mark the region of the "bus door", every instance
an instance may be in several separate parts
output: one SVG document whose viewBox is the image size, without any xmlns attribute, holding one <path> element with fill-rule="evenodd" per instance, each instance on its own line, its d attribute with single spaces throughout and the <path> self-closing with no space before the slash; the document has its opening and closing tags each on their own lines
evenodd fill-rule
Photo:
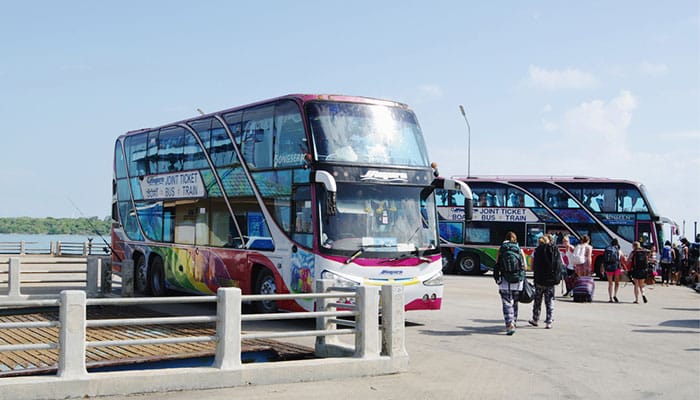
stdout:
<svg viewBox="0 0 700 400">
<path fill-rule="evenodd" d="M 637 241 L 641 243 L 642 247 L 650 249 L 652 245 L 657 244 L 655 238 L 653 224 L 651 221 L 636 221 L 636 228 L 635 237 Z"/>
<path fill-rule="evenodd" d="M 545 224 L 541 223 L 527 223 L 526 226 L 526 236 L 525 247 L 537 247 L 537 242 L 540 237 L 545 234 Z"/>
</svg>

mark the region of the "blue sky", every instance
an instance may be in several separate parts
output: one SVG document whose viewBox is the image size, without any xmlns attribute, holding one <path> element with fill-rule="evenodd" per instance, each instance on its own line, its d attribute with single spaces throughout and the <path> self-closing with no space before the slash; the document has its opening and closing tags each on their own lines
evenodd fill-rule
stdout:
<svg viewBox="0 0 700 400">
<path fill-rule="evenodd" d="M 471 127 L 471 174 L 529 174 L 606 176 L 644 182 L 661 213 L 681 223 L 686 219 L 688 235 L 692 233 L 692 221 L 700 220 L 700 31 L 698 1 L 532 1 L 527 2 L 361 1 L 349 2 L 311 1 L 232 2 L 228 1 L 6 2 L 0 15 L 0 115 L 4 130 L 0 138 L 0 216 L 107 216 L 110 210 L 112 149 L 115 137 L 128 130 L 159 125 L 196 115 L 197 107 L 209 112 L 289 93 L 337 93 L 385 98 L 405 102 L 414 109 L 423 128 L 431 156 L 444 176 L 467 173 L 467 129 L 458 107 L 464 104 Z"/>
</svg>

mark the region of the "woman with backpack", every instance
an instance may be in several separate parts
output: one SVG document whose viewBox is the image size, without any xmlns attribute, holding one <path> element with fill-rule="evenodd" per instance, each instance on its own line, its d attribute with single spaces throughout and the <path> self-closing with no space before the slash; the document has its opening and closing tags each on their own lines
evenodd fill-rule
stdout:
<svg viewBox="0 0 700 400">
<path fill-rule="evenodd" d="M 544 296 L 546 310 L 545 325 L 545 329 L 551 329 L 553 320 L 553 316 L 554 306 L 553 302 L 554 296 L 554 287 L 558 284 L 561 279 L 561 267 L 562 265 L 560 252 L 553 242 L 551 235 L 541 236 L 538 240 L 538 245 L 533 254 L 533 264 L 534 280 L 536 288 L 535 296 L 533 304 L 532 318 L 527 322 L 531 325 L 537 327 L 540 315 L 542 300 Z"/>
<path fill-rule="evenodd" d="M 619 288 L 619 283 L 622 272 L 620 266 L 624 259 L 623 253 L 620 249 L 618 240 L 614 238 L 604 252 L 603 257 L 605 270 L 608 282 L 609 303 L 618 303 L 617 293 Z"/>
<path fill-rule="evenodd" d="M 647 299 L 644 293 L 644 289 L 645 279 L 647 278 L 648 270 L 648 251 L 642 248 L 640 242 L 633 242 L 633 249 L 629 256 L 630 268 L 630 272 L 634 285 L 634 293 L 635 299 L 633 303 L 638 305 L 639 295 L 641 294 L 644 303 L 647 303 Z"/>
<path fill-rule="evenodd" d="M 576 245 L 573 255 L 574 263 L 574 268 L 576 273 L 579 277 L 584 276 L 590 276 L 592 269 L 591 270 L 592 262 L 592 246 L 588 243 L 590 243 L 590 238 L 586 235 L 581 237 L 580 243 Z"/>
<path fill-rule="evenodd" d="M 502 302 L 502 308 L 506 329 L 507 336 L 514 334 L 518 315 L 518 299 L 523 286 L 523 282 L 525 278 L 525 257 L 517 242 L 517 235 L 513 232 L 508 232 L 505 237 L 505 240 L 499 249 L 494 270 L 494 278 L 499 288 L 499 292 Z"/>
</svg>

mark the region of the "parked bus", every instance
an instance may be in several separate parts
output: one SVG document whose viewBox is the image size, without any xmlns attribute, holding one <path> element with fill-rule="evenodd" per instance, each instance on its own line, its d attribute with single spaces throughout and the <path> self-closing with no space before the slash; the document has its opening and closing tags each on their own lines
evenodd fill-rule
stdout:
<svg viewBox="0 0 700 400">
<path fill-rule="evenodd" d="M 135 266 L 135 291 L 162 297 L 168 290 L 209 295 L 224 286 L 240 287 L 244 294 L 313 293 L 315 279 L 332 279 L 336 286 L 399 284 L 405 287 L 405 309 L 440 309 L 443 287 L 434 190 L 439 187 L 456 189 L 472 198 L 465 183 L 434 178 L 438 173 L 429 162 L 423 137 L 414 113 L 405 104 L 369 98 L 331 95 L 289 95 L 156 127 L 128 132 L 115 141 L 112 241 L 115 261 L 133 259 Z M 314 310 L 313 300 L 293 300 L 276 302 L 266 301 L 255 304 L 260 312 Z"/>
<path fill-rule="evenodd" d="M 639 240 L 646 249 L 656 244 L 658 250 L 664 241 L 670 237 L 674 223 L 658 214 L 642 184 L 625 180 L 585 177 L 539 176 L 484 176 L 457 179 L 468 183 L 473 195 L 474 215 L 472 221 L 463 221 L 461 210 L 464 199 L 461 193 L 449 190 L 439 190 L 436 196 L 439 218 L 439 228 L 445 271 L 467 274 L 481 274 L 493 268 L 498 248 L 509 230 L 516 233 L 530 263 L 530 258 L 540 236 L 546 233 L 553 234 L 559 245 L 565 235 L 569 235 L 574 246 L 583 235 L 588 235 L 592 241 L 594 273 L 604 280 L 604 272 L 601 254 L 613 238 L 617 238 L 624 253 L 628 254 L 632 248 L 632 242 Z"/>
</svg>

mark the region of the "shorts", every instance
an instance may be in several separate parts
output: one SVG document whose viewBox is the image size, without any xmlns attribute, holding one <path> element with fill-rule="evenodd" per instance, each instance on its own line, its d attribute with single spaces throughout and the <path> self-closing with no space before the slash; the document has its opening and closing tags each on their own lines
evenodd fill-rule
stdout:
<svg viewBox="0 0 700 400">
<path fill-rule="evenodd" d="M 606 276 L 621 276 L 622 274 L 621 268 L 620 270 L 618 267 L 618 269 L 612 272 L 606 271 Z"/>
</svg>

